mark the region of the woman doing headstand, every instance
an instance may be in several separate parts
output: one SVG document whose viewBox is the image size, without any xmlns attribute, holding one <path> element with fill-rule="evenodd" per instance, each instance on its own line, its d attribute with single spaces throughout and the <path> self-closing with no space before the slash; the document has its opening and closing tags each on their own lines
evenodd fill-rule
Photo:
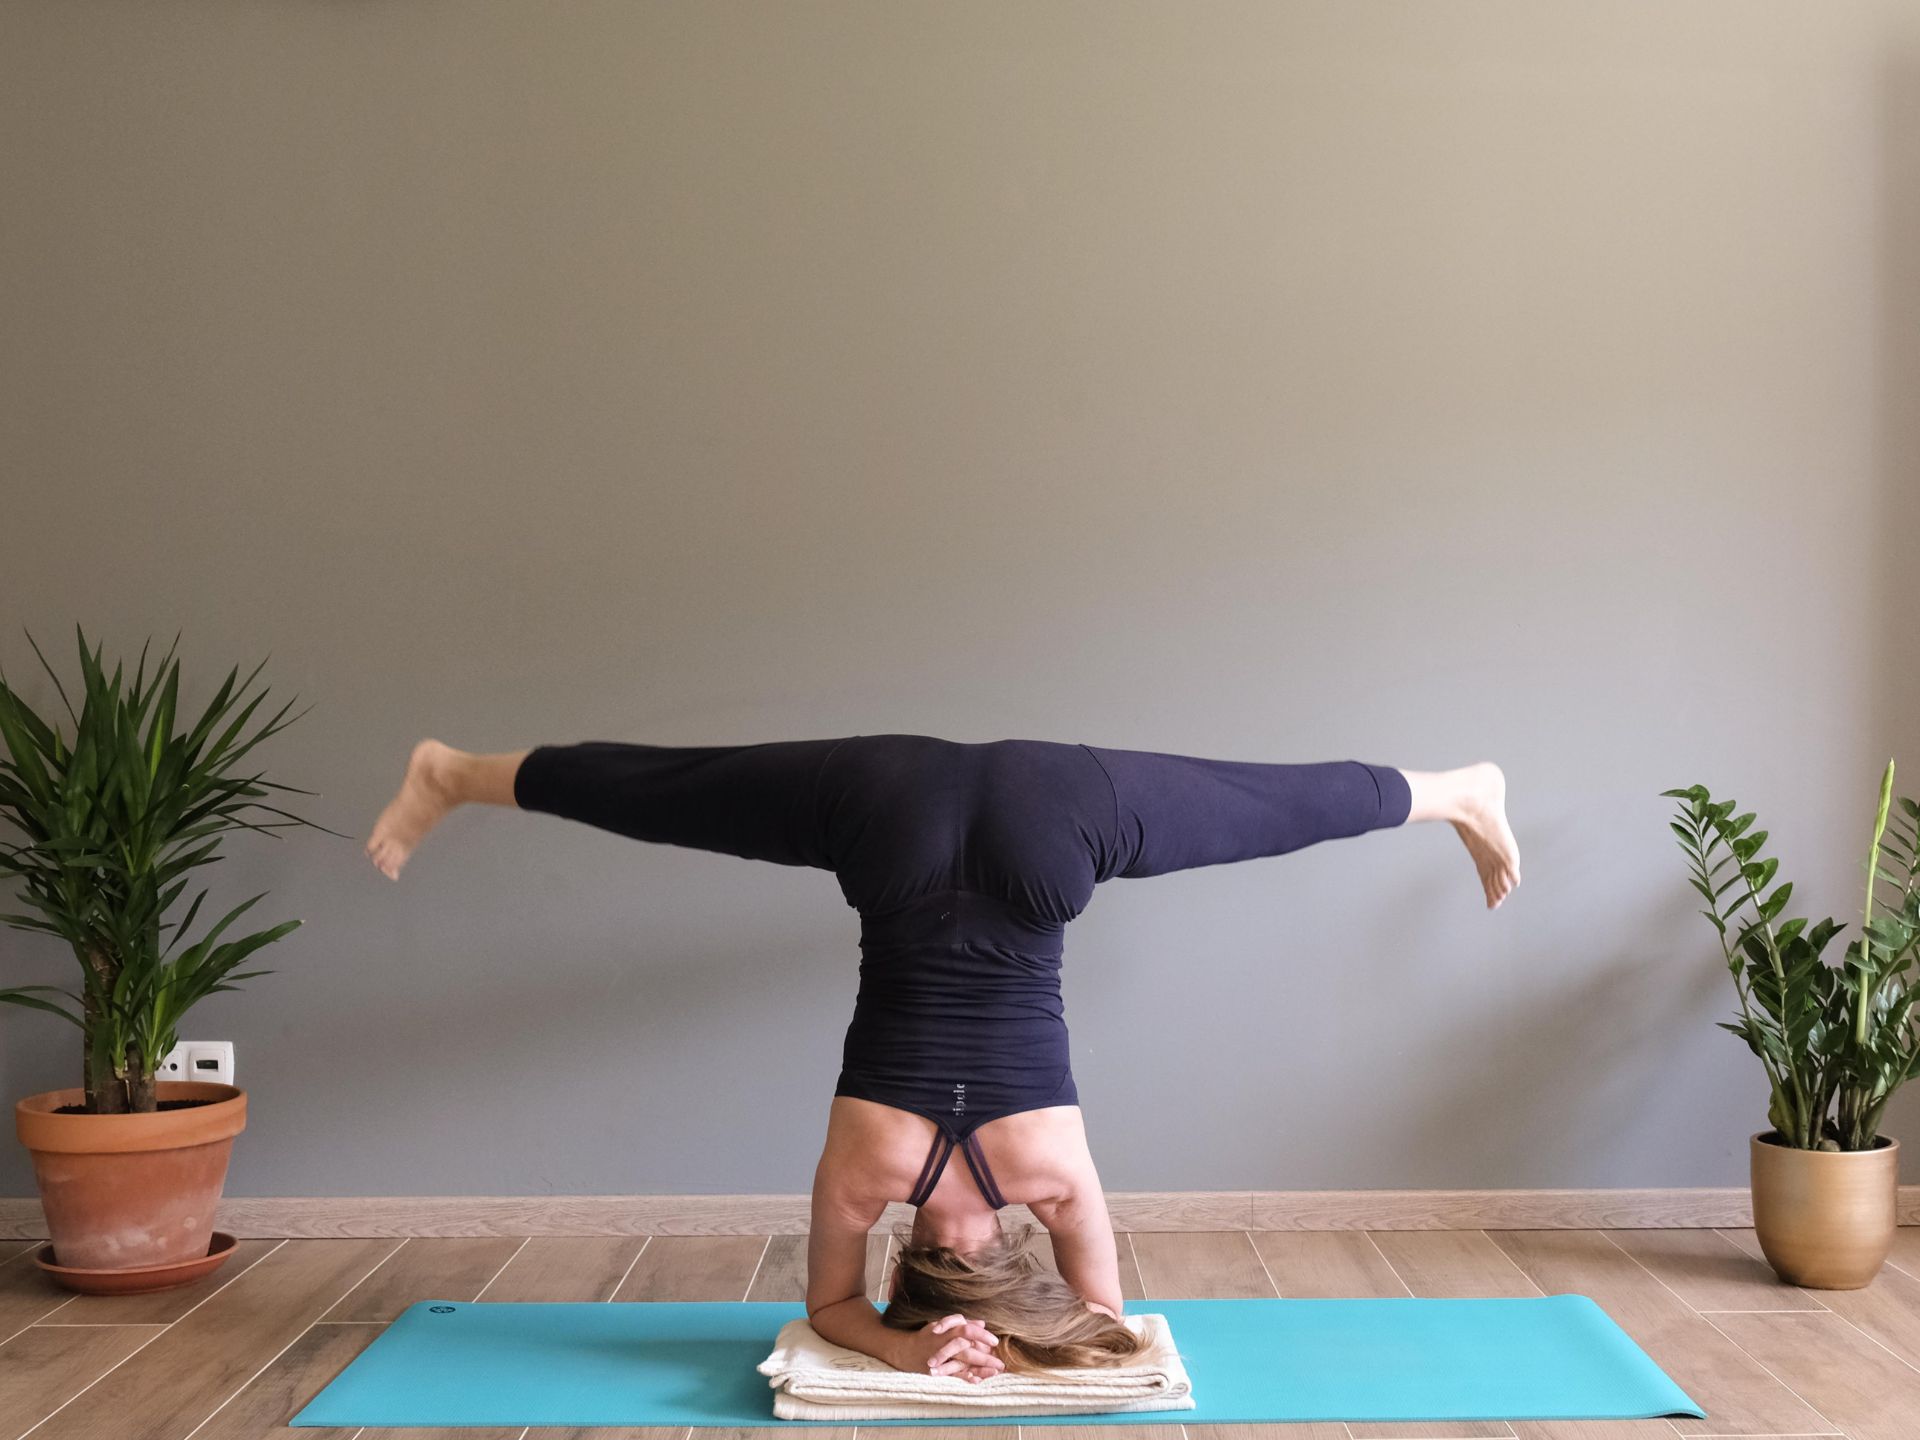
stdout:
<svg viewBox="0 0 1920 1440">
<path fill-rule="evenodd" d="M 678 746 L 592 742 L 481 756 L 426 740 L 415 747 L 399 792 L 376 822 L 366 852 L 393 879 L 421 838 L 457 804 L 487 803 L 549 813 L 637 839 L 832 872 L 861 921 L 860 985 L 812 1190 L 806 1309 L 818 1334 L 903 1369 L 983 1379 L 1007 1367 L 1122 1364 L 1139 1343 L 1125 1324 L 1114 1236 L 1077 1102 L 1059 981 L 1064 927 L 1087 906 L 1097 883 L 1282 854 L 1324 841 L 1417 821 L 1450 821 L 1472 856 L 1490 909 L 1519 882 L 1518 850 L 1504 813 L 1504 776 L 1492 763 L 1430 774 L 1349 761 L 1284 765 L 1021 739 L 966 744 L 922 735 L 886 734 L 734 745 Z M 891 1200 L 917 1207 L 883 1313 L 865 1295 L 866 1237 Z M 996 1211 L 1021 1202 L 1050 1233 L 1057 1274 L 1001 1231 Z"/>
</svg>

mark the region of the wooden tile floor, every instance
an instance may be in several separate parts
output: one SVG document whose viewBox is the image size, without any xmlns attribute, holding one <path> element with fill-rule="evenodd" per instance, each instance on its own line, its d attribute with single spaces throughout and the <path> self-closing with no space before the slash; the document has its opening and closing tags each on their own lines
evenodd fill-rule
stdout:
<svg viewBox="0 0 1920 1440">
<path fill-rule="evenodd" d="M 178 1291 L 114 1298 L 74 1296 L 50 1283 L 27 1258 L 38 1242 L 0 1241 L 0 1440 L 235 1440 L 269 1435 L 334 1440 L 763 1440 L 777 1432 L 604 1428 L 288 1429 L 284 1423 L 408 1304 L 419 1298 L 519 1301 L 797 1300 L 803 1296 L 805 1236 L 245 1239 L 220 1271 Z M 1808 1292 L 1779 1282 L 1761 1258 L 1752 1231 L 1740 1229 L 1139 1233 L 1120 1237 L 1125 1293 L 1131 1298 L 1278 1296 L 1516 1296 L 1576 1292 L 1591 1296 L 1710 1414 L 1707 1420 L 1449 1422 L 1188 1426 L 1178 1440 L 1406 1440 L 1416 1437 L 1512 1437 L 1516 1440 L 1674 1440 L 1674 1436 L 1844 1436 L 1851 1440 L 1920 1440 L 1920 1227 L 1901 1228 L 1887 1267 L 1865 1290 Z M 858 1427 L 857 1440 L 1023 1440 L 1016 1428 Z M 1173 1426 L 1044 1427 L 1046 1440 L 1172 1440 Z M 889 1244 L 871 1242 L 868 1275 L 879 1295 Z M 856 1440 L 851 1428 L 808 1432 L 819 1440 Z"/>
</svg>

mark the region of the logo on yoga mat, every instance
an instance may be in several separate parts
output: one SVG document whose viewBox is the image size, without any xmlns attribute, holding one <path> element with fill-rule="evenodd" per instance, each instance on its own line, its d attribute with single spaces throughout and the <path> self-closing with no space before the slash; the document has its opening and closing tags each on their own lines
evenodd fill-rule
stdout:
<svg viewBox="0 0 1920 1440">
<path fill-rule="evenodd" d="M 431 1313 L 442 1314 L 454 1312 L 455 1307 L 450 1305 L 434 1305 L 429 1307 Z"/>
</svg>

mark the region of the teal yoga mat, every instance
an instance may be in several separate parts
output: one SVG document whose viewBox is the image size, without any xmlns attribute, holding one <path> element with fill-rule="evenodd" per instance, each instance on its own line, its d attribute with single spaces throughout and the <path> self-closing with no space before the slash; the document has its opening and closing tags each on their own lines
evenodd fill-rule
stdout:
<svg viewBox="0 0 1920 1440">
<path fill-rule="evenodd" d="M 1196 1408 L 1169 1412 L 1019 1417 L 1022 1426 L 1343 1420 L 1704 1417 L 1705 1413 L 1587 1296 L 1565 1294 L 1536 1298 L 1189 1299 L 1128 1301 L 1128 1311 L 1164 1313 L 1191 1379 Z M 805 1313 L 801 1302 L 470 1303 L 422 1300 L 410 1306 L 288 1423 L 295 1426 L 812 1426 L 828 1423 L 775 1420 L 770 1385 L 754 1368 L 767 1355 L 782 1324 Z M 1004 1424 L 1015 1416 L 1003 1413 L 974 1420 L 902 1420 L 888 1425 Z"/>
</svg>

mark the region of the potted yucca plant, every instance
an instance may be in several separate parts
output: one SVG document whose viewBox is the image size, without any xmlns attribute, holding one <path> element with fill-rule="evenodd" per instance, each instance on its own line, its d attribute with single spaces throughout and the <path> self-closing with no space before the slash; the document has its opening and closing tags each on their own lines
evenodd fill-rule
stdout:
<svg viewBox="0 0 1920 1440">
<path fill-rule="evenodd" d="M 1920 803 L 1893 795 L 1894 764 L 1883 773 L 1868 854 L 1861 930 L 1835 967 L 1822 954 L 1844 927 L 1833 919 L 1782 918 L 1793 887 L 1789 881 L 1773 887 L 1778 862 L 1762 854 L 1768 834 L 1732 800 L 1716 801 L 1703 785 L 1661 792 L 1679 802 L 1671 827 L 1685 853 L 1734 982 L 1742 1014 L 1737 1022 L 1716 1022 L 1745 1041 L 1764 1067 L 1770 1091 L 1767 1129 L 1748 1138 L 1755 1231 L 1763 1252 L 1781 1279 L 1810 1288 L 1858 1289 L 1874 1279 L 1890 1250 L 1895 1225 L 1899 1143 L 1877 1130 L 1886 1106 L 1900 1086 L 1920 1072 L 1920 1042 L 1911 1013 L 1916 993 L 1906 977 L 1920 947 Z"/>
<path fill-rule="evenodd" d="M 178 723 L 180 671 L 172 649 L 148 677 L 145 646 L 130 685 L 117 663 L 110 676 L 77 627 L 81 678 L 79 711 L 29 635 L 73 728 L 43 718 L 0 676 L 0 816 L 20 838 L 0 837 L 0 880 L 16 879 L 26 911 L 0 916 L 13 928 L 52 937 L 69 946 L 81 971 L 78 990 L 38 984 L 0 990 L 1 1001 L 57 1015 L 79 1029 L 83 1085 L 29 1096 L 16 1103 L 16 1133 L 31 1153 L 53 1252 L 38 1255 L 43 1269 L 71 1288 L 95 1291 L 165 1288 L 214 1269 L 233 1241 L 211 1231 L 234 1136 L 244 1127 L 246 1093 L 231 1084 L 158 1080 L 155 1069 L 177 1042 L 177 1023 L 197 1001 L 268 971 L 236 971 L 245 958 L 299 926 L 296 920 L 229 937 L 235 922 L 262 897 L 256 894 L 192 937 L 206 889 L 177 911 L 196 873 L 218 860 L 224 835 L 235 828 L 265 833 L 306 822 L 266 802 L 271 791 L 291 791 L 242 766 L 256 746 L 291 722 L 286 706 L 247 733 L 266 690 L 242 702 L 261 666 L 240 683 L 236 666 L 191 726 Z"/>
</svg>

